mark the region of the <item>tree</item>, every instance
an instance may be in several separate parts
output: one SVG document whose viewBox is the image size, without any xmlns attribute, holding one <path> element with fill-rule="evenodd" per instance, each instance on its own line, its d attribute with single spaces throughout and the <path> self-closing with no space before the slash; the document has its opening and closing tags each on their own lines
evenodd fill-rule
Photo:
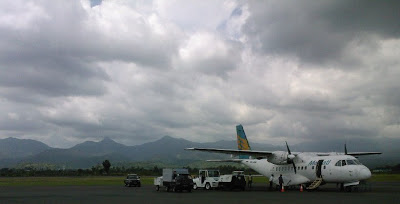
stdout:
<svg viewBox="0 0 400 204">
<path fill-rule="evenodd" d="M 105 162 L 104 160 L 102 164 L 103 164 L 104 171 L 108 174 L 109 174 L 110 166 L 111 168 L 111 162 L 110 164 L 109 160 L 105 160 Z"/>
</svg>

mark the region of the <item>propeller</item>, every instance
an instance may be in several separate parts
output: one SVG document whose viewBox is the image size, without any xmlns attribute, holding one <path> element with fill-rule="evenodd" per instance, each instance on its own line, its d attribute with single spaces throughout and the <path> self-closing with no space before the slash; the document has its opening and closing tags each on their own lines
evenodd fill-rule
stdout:
<svg viewBox="0 0 400 204">
<path fill-rule="evenodd" d="M 285 141 L 288 152 L 287 161 L 287 163 L 292 163 L 293 165 L 295 174 L 297 174 L 297 172 L 295 164 L 293 160 L 295 157 L 295 155 L 292 155 L 289 147 L 286 141 Z"/>
</svg>

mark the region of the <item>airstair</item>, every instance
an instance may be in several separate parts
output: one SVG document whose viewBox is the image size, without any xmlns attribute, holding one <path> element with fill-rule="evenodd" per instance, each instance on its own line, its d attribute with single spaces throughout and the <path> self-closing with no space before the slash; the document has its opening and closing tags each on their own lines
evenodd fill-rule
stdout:
<svg viewBox="0 0 400 204">
<path fill-rule="evenodd" d="M 311 190 L 315 189 L 320 186 L 323 180 L 322 177 L 317 178 L 312 184 L 307 187 L 307 190 Z"/>
</svg>

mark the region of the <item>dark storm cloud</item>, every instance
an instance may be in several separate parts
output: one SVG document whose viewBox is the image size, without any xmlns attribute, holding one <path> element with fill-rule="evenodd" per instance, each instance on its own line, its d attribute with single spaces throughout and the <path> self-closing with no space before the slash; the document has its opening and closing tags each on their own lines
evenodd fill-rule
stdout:
<svg viewBox="0 0 400 204">
<path fill-rule="evenodd" d="M 115 33 L 105 34 L 93 26 L 85 22 L 91 23 L 91 21 L 78 2 L 63 2 L 62 4 L 46 2 L 48 4 L 36 5 L 45 9 L 42 14 L 46 17 L 33 19 L 31 23 L 22 28 L 9 26 L 0 26 L 0 51 L 0 59 L 2 66 L 0 81 L 0 85 L 28 94 L 40 94 L 52 96 L 85 95 L 102 95 L 106 91 L 103 82 L 109 80 L 108 76 L 92 62 L 113 60 L 132 61 L 136 63 L 151 67 L 170 68 L 168 56 L 174 52 L 171 47 L 174 41 L 167 41 L 163 43 L 145 26 L 141 26 L 141 33 L 146 39 L 125 38 L 125 36 L 121 39 L 116 36 L 120 35 L 116 29 Z M 95 29 L 90 29 L 91 26 Z"/>
<path fill-rule="evenodd" d="M 251 15 L 246 26 L 242 29 L 249 36 L 249 40 L 253 43 L 253 47 L 271 55 L 286 55 L 292 57 L 298 57 L 302 62 L 321 63 L 331 63 L 335 64 L 346 63 L 359 63 L 357 59 L 353 59 L 344 53 L 352 41 L 363 40 L 367 44 L 371 36 L 377 35 L 387 38 L 399 37 L 400 33 L 400 14 L 398 10 L 400 7 L 400 1 L 285 1 L 251 1 L 249 8 Z M 373 49 L 373 41 L 370 41 L 370 48 Z"/>
<path fill-rule="evenodd" d="M 24 63 L 19 62 L 14 64 L 6 64 L 3 73 L 0 77 L 0 83 L 3 87 L 7 87 L 14 92 L 16 91 L 23 92 L 30 95 L 46 95 L 54 97 L 57 96 L 82 95 L 101 95 L 105 93 L 105 88 L 101 80 L 107 80 L 107 76 L 103 73 L 93 68 L 88 65 L 79 63 L 77 59 L 54 56 L 43 60 L 42 62 L 32 62 L 28 61 Z"/>
<path fill-rule="evenodd" d="M 101 80 L 107 80 L 107 76 L 101 70 L 97 69 L 84 59 L 80 58 L 73 45 L 80 41 L 78 33 L 81 28 L 73 21 L 79 21 L 79 16 L 83 16 L 82 12 L 74 12 L 75 10 L 70 8 L 76 4 L 72 3 L 64 8 L 56 7 L 46 11 L 54 15 L 47 18 L 38 18 L 23 27 L 4 26 L 0 26 L 0 44 L 5 46 L 0 47 L 0 58 L 1 66 L 0 83 L 2 87 L 6 87 L 13 93 L 3 93 L 10 96 L 18 92 L 20 96 L 29 95 L 67 96 L 72 95 L 99 95 L 104 94 L 105 90 Z M 64 18 L 59 15 L 69 15 L 69 12 L 74 13 L 71 19 Z M 75 30 L 75 32 L 68 32 L 69 28 Z M 17 100 L 25 97 L 14 97 Z M 44 12 L 40 14 L 47 15 Z M 57 8 L 62 9 L 57 11 Z"/>
</svg>

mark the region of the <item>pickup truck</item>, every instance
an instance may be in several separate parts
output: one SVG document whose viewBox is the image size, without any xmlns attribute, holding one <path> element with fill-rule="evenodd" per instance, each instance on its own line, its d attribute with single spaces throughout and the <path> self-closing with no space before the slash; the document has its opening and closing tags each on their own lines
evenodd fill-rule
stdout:
<svg viewBox="0 0 400 204">
<path fill-rule="evenodd" d="M 154 185 L 156 186 L 156 190 L 159 191 L 160 187 L 165 187 L 166 191 L 182 192 L 184 190 L 191 192 L 191 191 L 193 187 L 193 181 L 187 169 L 163 169 L 163 176 L 155 178 L 154 179 Z"/>
<path fill-rule="evenodd" d="M 233 171 L 232 174 L 226 175 L 221 175 L 219 178 L 219 182 L 218 184 L 220 189 L 227 189 L 232 190 L 236 188 L 243 190 L 245 190 L 246 184 L 245 176 L 243 171 Z"/>
<path fill-rule="evenodd" d="M 125 180 L 124 179 L 125 186 L 129 187 L 134 186 L 141 187 L 141 185 L 140 176 L 139 176 L 136 174 L 128 174 Z"/>
</svg>

